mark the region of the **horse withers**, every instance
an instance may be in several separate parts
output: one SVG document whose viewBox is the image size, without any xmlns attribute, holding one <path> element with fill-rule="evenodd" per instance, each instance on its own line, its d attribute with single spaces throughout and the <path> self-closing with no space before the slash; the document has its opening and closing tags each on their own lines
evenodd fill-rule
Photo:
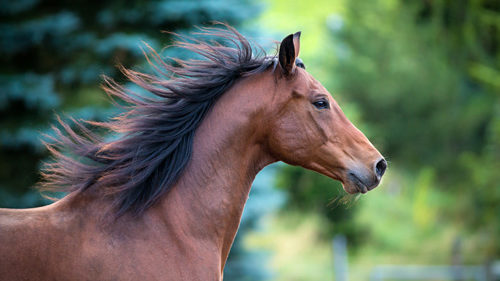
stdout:
<svg viewBox="0 0 500 281">
<path fill-rule="evenodd" d="M 54 159 L 44 167 L 42 189 L 70 192 L 67 196 L 48 206 L 30 209 L 0 209 L 0 280 L 222 280 L 224 266 L 239 225 L 242 212 L 254 177 L 265 165 L 280 161 L 310 169 L 342 182 L 346 193 L 365 193 L 378 185 L 387 165 L 385 160 L 364 135 L 348 120 L 327 90 L 307 72 L 298 57 L 300 46 L 300 33 L 291 34 L 281 42 L 277 58 L 254 53 L 251 44 L 233 28 L 225 27 L 202 28 L 202 33 L 217 40 L 179 41 L 177 45 L 203 56 L 204 60 L 176 61 L 175 65 L 169 64 L 152 51 L 149 58 L 158 75 L 150 75 L 124 69 L 124 73 L 131 81 L 151 93 L 153 97 L 140 96 L 107 79 L 105 90 L 111 95 L 127 102 L 126 112 L 108 122 L 101 123 L 77 121 L 71 127 L 61 120 L 53 142 L 47 145 Z M 119 137 L 111 140 L 99 138 L 90 128 L 96 126 L 119 133 Z"/>
</svg>

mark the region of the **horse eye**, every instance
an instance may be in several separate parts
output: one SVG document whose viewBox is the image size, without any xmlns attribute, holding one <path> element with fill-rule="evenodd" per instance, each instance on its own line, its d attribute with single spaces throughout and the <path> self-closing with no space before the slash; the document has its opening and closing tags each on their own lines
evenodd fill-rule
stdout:
<svg viewBox="0 0 500 281">
<path fill-rule="evenodd" d="M 316 108 L 321 109 L 327 109 L 329 108 L 329 104 L 328 101 L 324 100 L 318 100 L 320 101 L 313 102 L 313 104 Z"/>
</svg>

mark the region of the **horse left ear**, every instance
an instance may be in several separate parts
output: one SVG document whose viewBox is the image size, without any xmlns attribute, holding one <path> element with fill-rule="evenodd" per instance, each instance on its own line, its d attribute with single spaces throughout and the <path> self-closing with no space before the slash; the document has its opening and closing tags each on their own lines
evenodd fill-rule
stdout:
<svg viewBox="0 0 500 281">
<path fill-rule="evenodd" d="M 300 49 L 300 37 L 301 33 L 300 31 L 296 33 L 289 35 L 283 39 L 280 45 L 279 56 L 279 62 L 281 67 L 286 75 L 290 74 L 294 72 L 296 67 L 295 65 L 295 61 L 298 56 Z"/>
</svg>

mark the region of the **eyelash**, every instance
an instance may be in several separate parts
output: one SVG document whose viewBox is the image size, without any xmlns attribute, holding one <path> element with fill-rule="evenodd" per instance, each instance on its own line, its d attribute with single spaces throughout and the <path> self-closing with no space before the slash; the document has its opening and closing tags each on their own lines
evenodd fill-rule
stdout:
<svg viewBox="0 0 500 281">
<path fill-rule="evenodd" d="M 313 102 L 313 105 L 318 109 L 327 109 L 329 108 L 329 104 L 327 100 L 320 100 Z"/>
</svg>

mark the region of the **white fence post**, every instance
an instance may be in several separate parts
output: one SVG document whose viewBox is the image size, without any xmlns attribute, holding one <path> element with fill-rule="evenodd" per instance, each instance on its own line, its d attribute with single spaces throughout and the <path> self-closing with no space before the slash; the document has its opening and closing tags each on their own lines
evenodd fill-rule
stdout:
<svg viewBox="0 0 500 281">
<path fill-rule="evenodd" d="M 348 281 L 348 271 L 347 242 L 345 236 L 341 235 L 336 235 L 333 239 L 332 245 L 333 250 L 333 254 L 334 270 L 335 281 Z"/>
</svg>

